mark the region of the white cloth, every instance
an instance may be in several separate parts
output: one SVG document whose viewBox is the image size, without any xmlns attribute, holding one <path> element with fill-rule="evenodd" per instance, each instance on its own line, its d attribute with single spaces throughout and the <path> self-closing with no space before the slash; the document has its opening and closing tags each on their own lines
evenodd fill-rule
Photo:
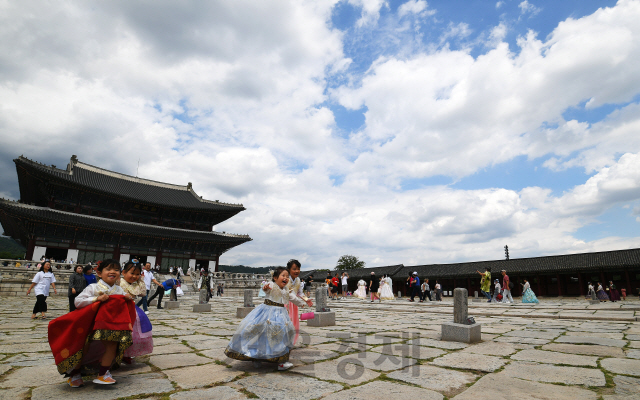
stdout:
<svg viewBox="0 0 640 400">
<path fill-rule="evenodd" d="M 387 277 L 386 280 L 387 283 L 389 287 L 389 291 L 390 290 L 392 294 L 393 292 L 393 288 L 392 281 L 391 277 Z"/>
<path fill-rule="evenodd" d="M 289 295 L 288 297 L 289 301 L 296 305 L 296 306 L 301 307 L 308 306 L 304 299 L 308 298 L 304 295 L 300 279 L 297 277 L 294 281 L 290 280 L 285 287 L 288 291 Z M 277 289 L 278 286 L 274 284 Z"/>
<path fill-rule="evenodd" d="M 392 291 L 391 287 L 389 283 L 390 278 L 383 278 L 381 282 L 380 291 L 379 290 L 380 295 L 380 299 L 385 300 L 392 300 L 395 298 Z"/>
<path fill-rule="evenodd" d="M 36 284 L 34 288 L 35 295 L 42 295 L 49 296 L 50 284 L 56 282 L 54 274 L 50 272 L 39 271 L 35 276 L 31 282 Z"/>
<path fill-rule="evenodd" d="M 274 282 L 269 282 L 267 285 L 267 289 L 265 289 L 266 294 L 265 298 L 274 302 L 282 304 L 286 306 L 289 302 L 291 296 L 289 291 L 286 286 L 282 289 Z"/>
<path fill-rule="evenodd" d="M 145 285 L 147 290 L 150 290 L 151 286 L 151 282 L 153 281 L 154 277 L 151 271 L 150 270 L 148 271 L 144 270 L 143 273 L 144 273 L 143 277 Z"/>
<path fill-rule="evenodd" d="M 347 279 L 349 279 L 345 276 L 344 275 L 341 279 L 341 284 L 344 286 L 348 285 Z"/>
<path fill-rule="evenodd" d="M 82 308 L 95 302 L 98 296 L 102 294 L 115 295 L 126 295 L 125 291 L 119 286 L 115 284 L 111 287 L 102 280 L 99 280 L 99 282 L 88 286 L 76 297 L 75 302 L 75 306 L 78 308 Z"/>
<path fill-rule="evenodd" d="M 367 285 L 365 281 L 361 279 L 361 280 L 358 281 L 358 289 L 354 292 L 354 296 L 361 299 L 365 299 L 366 297 L 366 287 Z"/>
</svg>

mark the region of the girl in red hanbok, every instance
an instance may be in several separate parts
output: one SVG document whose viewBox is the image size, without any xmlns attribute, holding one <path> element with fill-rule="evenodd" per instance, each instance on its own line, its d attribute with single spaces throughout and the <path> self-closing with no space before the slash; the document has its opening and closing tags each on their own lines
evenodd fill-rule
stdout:
<svg viewBox="0 0 640 400">
<path fill-rule="evenodd" d="M 97 270 L 99 281 L 86 287 L 75 299 L 76 311 L 64 315 L 50 322 L 48 329 L 48 339 L 59 372 L 69 377 L 68 382 L 70 386 L 75 388 L 83 385 L 81 366 L 99 363 L 98 377 L 92 381 L 98 384 L 116 384 L 110 372 L 110 368 L 120 365 L 125 351 L 132 343 L 132 331 L 136 316 L 135 306 L 132 295 L 126 293 L 116 283 L 120 276 L 120 264 L 116 259 L 103 260 Z"/>
</svg>

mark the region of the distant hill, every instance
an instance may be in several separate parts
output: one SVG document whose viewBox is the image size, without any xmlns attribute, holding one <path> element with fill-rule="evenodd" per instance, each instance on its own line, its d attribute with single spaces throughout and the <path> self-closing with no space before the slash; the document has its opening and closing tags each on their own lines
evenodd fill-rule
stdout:
<svg viewBox="0 0 640 400">
<path fill-rule="evenodd" d="M 26 249 L 13 239 L 9 237 L 4 236 L 0 236 L 0 258 L 11 259 L 24 258 L 26 251 Z"/>
<path fill-rule="evenodd" d="M 276 266 L 262 267 L 253 267 L 241 265 L 224 265 L 220 264 L 219 267 L 219 272 L 242 273 L 261 274 L 265 274 L 274 269 Z"/>
</svg>

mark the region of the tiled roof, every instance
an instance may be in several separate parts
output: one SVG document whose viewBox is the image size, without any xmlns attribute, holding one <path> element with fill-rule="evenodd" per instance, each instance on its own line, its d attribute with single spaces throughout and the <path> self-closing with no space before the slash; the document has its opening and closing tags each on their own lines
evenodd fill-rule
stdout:
<svg viewBox="0 0 640 400">
<path fill-rule="evenodd" d="M 70 226 L 143 236 L 210 243 L 222 243 L 229 244 L 229 248 L 253 240 L 247 235 L 241 235 L 181 229 L 144 224 L 73 213 L 48 208 L 29 205 L 3 199 L 0 199 L 0 211 L 13 217 L 31 221 L 37 221 L 57 225 Z"/>
<path fill-rule="evenodd" d="M 21 167 L 52 179 L 61 181 L 100 192 L 112 194 L 123 198 L 141 202 L 173 207 L 209 211 L 239 212 L 245 209 L 241 204 L 230 204 L 203 199 L 195 193 L 190 184 L 185 186 L 163 183 L 131 176 L 107 170 L 80 162 L 73 156 L 66 170 L 42 164 L 21 156 L 14 160 L 17 167 Z"/>
<path fill-rule="evenodd" d="M 640 248 L 632 249 L 585 253 L 502 260 L 483 261 L 449 264 L 438 264 L 411 266 L 406 266 L 398 275 L 406 275 L 410 272 L 417 271 L 420 277 L 449 278 L 469 278 L 478 277 L 476 270 L 484 272 L 486 267 L 491 268 L 491 274 L 499 274 L 502 269 L 506 270 L 508 274 L 526 275 L 545 274 L 597 271 L 603 269 L 622 269 L 631 267 L 640 268 Z"/>
</svg>

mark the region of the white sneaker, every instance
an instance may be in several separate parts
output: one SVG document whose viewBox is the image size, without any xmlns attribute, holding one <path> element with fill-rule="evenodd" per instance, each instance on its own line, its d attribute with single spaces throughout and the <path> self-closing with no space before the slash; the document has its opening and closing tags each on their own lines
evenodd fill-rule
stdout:
<svg viewBox="0 0 640 400">
<path fill-rule="evenodd" d="M 149 313 L 149 311 L 144 311 L 144 313 L 148 315 Z"/>
<path fill-rule="evenodd" d="M 294 366 L 293 365 L 293 364 L 289 362 L 284 362 L 286 363 L 280 364 L 278 365 L 278 369 L 279 371 L 283 371 L 288 369 Z"/>
</svg>

